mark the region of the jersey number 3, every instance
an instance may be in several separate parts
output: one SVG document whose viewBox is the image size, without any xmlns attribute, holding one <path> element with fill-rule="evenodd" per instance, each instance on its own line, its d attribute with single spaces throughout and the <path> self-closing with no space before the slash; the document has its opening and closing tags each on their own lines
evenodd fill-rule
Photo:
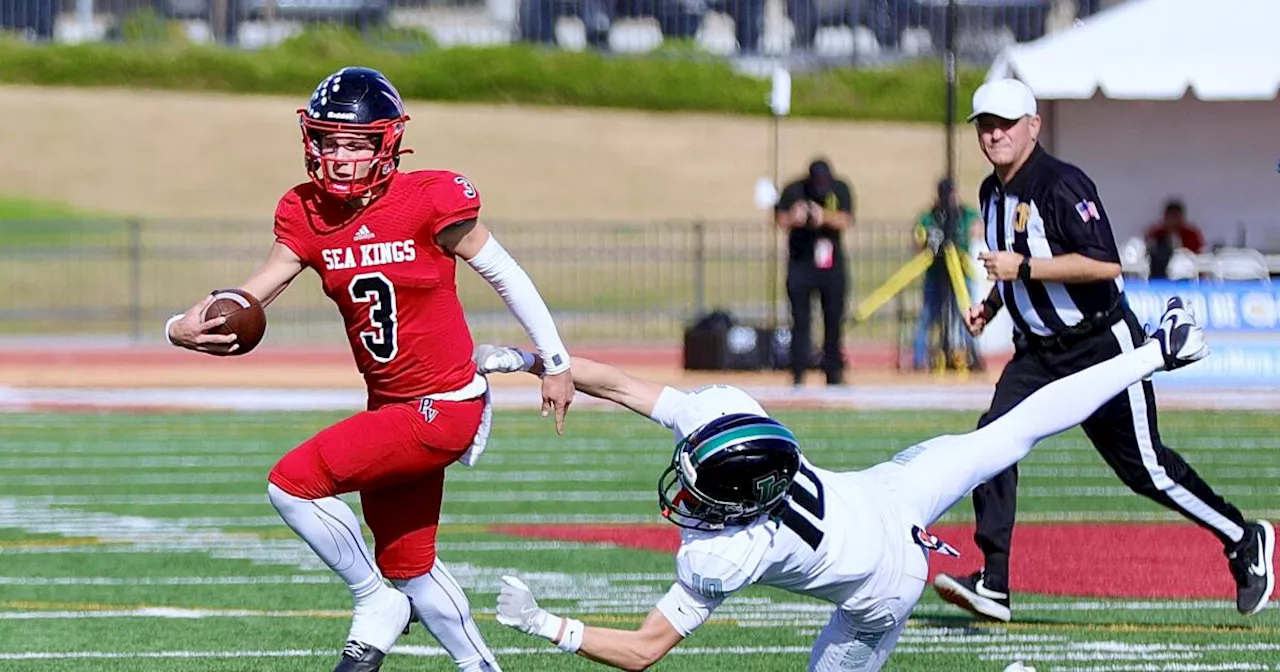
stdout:
<svg viewBox="0 0 1280 672">
<path fill-rule="evenodd" d="M 362 343 L 376 361 L 385 363 L 391 361 L 398 351 L 396 299 L 393 285 L 385 275 L 379 272 L 356 275 L 351 281 L 348 288 L 351 300 L 357 303 L 368 303 L 370 330 L 361 332 L 360 336 Z"/>
<path fill-rule="evenodd" d="M 473 199 L 476 197 L 477 193 L 471 182 L 466 178 L 462 176 L 457 176 L 453 179 L 455 183 L 463 187 L 463 195 L 469 199 Z"/>
</svg>

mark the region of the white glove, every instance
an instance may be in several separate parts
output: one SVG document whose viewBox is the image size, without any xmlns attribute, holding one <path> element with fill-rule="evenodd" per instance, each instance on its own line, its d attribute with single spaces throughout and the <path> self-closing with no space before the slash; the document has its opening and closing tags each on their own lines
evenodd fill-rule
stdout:
<svg viewBox="0 0 1280 672">
<path fill-rule="evenodd" d="M 556 616 L 539 607 L 530 589 L 516 577 L 502 576 L 503 585 L 498 596 L 496 617 L 498 622 L 528 634 L 539 636 L 550 641 L 563 651 L 570 653 L 576 653 L 583 644 L 585 633 L 584 623 L 575 619 Z"/>
<path fill-rule="evenodd" d="M 484 344 L 476 346 L 473 352 L 473 359 L 477 366 L 478 372 L 483 375 L 491 373 L 514 373 L 529 370 L 535 360 L 531 355 L 527 355 L 516 348 Z"/>
<path fill-rule="evenodd" d="M 510 576 L 502 576 L 503 583 L 497 601 L 497 612 L 496 617 L 499 623 L 519 630 L 527 634 L 538 635 L 551 639 L 559 632 L 559 618 L 551 618 L 547 611 L 539 607 L 530 589 L 518 578 Z M 543 633 L 552 620 L 556 621 L 554 629 L 548 634 Z"/>
</svg>

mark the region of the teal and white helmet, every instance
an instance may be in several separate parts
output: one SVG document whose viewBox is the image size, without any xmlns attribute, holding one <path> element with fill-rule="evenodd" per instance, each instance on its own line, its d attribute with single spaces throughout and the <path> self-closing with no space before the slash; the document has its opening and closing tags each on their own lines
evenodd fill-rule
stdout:
<svg viewBox="0 0 1280 672">
<path fill-rule="evenodd" d="M 783 424 L 769 417 L 756 401 L 738 388 L 720 385 L 701 388 L 690 395 L 676 412 L 673 430 L 679 439 L 670 464 L 659 480 L 659 498 L 662 515 L 678 526 L 693 529 L 713 530 L 735 525 L 744 525 L 770 512 L 784 500 L 801 460 L 799 445 L 793 433 Z"/>
</svg>

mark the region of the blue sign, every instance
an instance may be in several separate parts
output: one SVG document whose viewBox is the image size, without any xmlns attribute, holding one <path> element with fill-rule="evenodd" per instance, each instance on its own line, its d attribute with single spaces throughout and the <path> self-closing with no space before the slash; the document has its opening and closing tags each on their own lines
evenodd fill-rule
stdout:
<svg viewBox="0 0 1280 672">
<path fill-rule="evenodd" d="M 1274 388 L 1280 387 L 1280 340 L 1274 339 L 1231 340 L 1216 339 L 1209 337 L 1210 355 L 1206 358 L 1171 373 L 1158 374 L 1156 380 L 1162 384 L 1193 384 L 1215 388 L 1215 383 L 1223 383 L 1219 387 L 1259 386 Z"/>
<path fill-rule="evenodd" d="M 1126 279 L 1125 291 L 1130 307 L 1141 321 L 1154 327 L 1163 313 L 1168 299 L 1174 295 L 1183 296 L 1207 333 L 1228 332 L 1242 334 L 1270 334 L 1280 337 L 1280 286 L 1260 281 L 1198 282 L 1155 280 L 1145 282 Z"/>
</svg>

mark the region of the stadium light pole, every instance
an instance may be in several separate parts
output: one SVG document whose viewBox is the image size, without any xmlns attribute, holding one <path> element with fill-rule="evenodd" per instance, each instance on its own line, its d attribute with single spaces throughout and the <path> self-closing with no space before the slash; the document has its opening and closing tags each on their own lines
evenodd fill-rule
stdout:
<svg viewBox="0 0 1280 672">
<path fill-rule="evenodd" d="M 774 68 L 771 85 L 770 104 L 772 123 L 771 160 L 772 183 L 774 190 L 774 203 L 776 203 L 781 188 L 780 179 L 780 119 L 789 114 L 791 103 L 791 75 L 787 69 L 780 66 Z M 771 259 L 768 278 L 770 299 L 769 316 L 769 329 L 771 334 L 775 332 L 779 321 L 778 314 L 779 297 L 778 280 L 779 271 L 778 248 L 778 238 L 779 234 L 773 224 L 772 208 L 770 208 L 770 249 Z"/>
<path fill-rule="evenodd" d="M 943 61 L 946 84 L 946 108 L 944 121 L 946 158 L 945 163 L 945 176 L 955 186 L 955 148 L 954 129 L 957 88 L 957 60 L 955 52 L 955 36 L 958 21 L 956 0 L 948 0 L 945 12 L 944 43 Z"/>
</svg>

